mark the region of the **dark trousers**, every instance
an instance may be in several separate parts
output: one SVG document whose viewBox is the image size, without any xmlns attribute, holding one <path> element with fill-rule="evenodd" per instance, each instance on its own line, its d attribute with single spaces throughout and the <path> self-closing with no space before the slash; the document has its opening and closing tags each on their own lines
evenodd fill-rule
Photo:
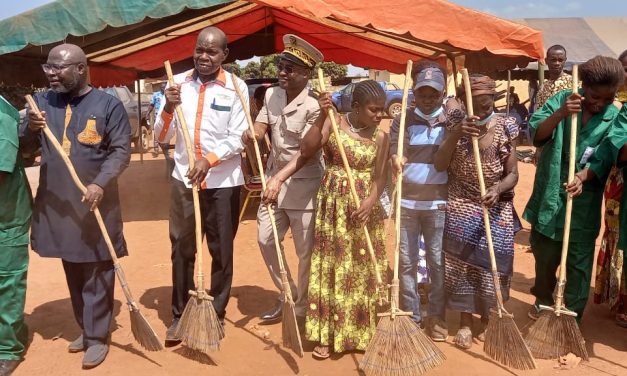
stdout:
<svg viewBox="0 0 627 376">
<path fill-rule="evenodd" d="M 564 297 L 567 308 L 577 313 L 577 321 L 581 321 L 589 294 L 595 249 L 595 238 L 590 241 L 583 243 L 569 242 L 568 256 L 566 266 L 566 282 Z M 536 275 L 534 285 L 531 289 L 531 293 L 536 297 L 536 304 L 550 306 L 554 305 L 553 293 L 557 283 L 556 272 L 560 263 L 562 242 L 554 240 L 532 229 L 530 236 L 530 243 L 535 260 L 535 269 Z"/>
<path fill-rule="evenodd" d="M 209 293 L 213 298 L 213 305 L 220 319 L 224 319 L 226 307 L 229 299 L 232 282 L 233 268 L 233 240 L 236 234 L 239 222 L 238 217 L 240 194 L 240 186 L 232 187 L 200 190 L 199 194 L 201 210 L 202 231 L 206 238 L 212 260 L 211 265 L 211 280 Z M 189 299 L 189 290 L 196 290 L 194 270 L 196 246 L 195 237 L 195 226 L 192 193 L 191 189 L 186 188 L 184 184 L 176 179 L 172 179 L 170 216 L 169 223 L 170 238 L 172 245 L 172 277 L 173 281 L 172 310 L 174 318 L 180 318 Z"/>
<path fill-rule="evenodd" d="M 84 343 L 87 347 L 102 343 L 107 343 L 112 316 L 115 279 L 115 274 L 112 261 L 91 262 L 83 263 L 74 263 L 63 260 L 63 265 L 69 290 L 75 318 L 83 332 Z"/>
</svg>

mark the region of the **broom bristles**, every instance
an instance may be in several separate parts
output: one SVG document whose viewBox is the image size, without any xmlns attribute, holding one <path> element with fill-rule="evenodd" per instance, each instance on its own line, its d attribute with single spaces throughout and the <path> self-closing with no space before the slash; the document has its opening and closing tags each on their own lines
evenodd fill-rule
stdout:
<svg viewBox="0 0 627 376">
<path fill-rule="evenodd" d="M 377 326 L 376 331 L 360 363 L 360 369 L 370 376 L 409 376 L 423 374 L 443 363 L 445 356 L 433 342 L 409 316 L 397 316 L 393 319 L 389 316 L 383 316 Z"/>
<path fill-rule="evenodd" d="M 224 338 L 224 330 L 217 316 L 217 314 L 210 300 L 202 297 L 192 296 L 189 300 L 180 319 L 175 335 L 189 348 L 203 353 L 207 353 L 219 350 L 220 340 Z"/>
<path fill-rule="evenodd" d="M 531 327 L 525 339 L 527 342 L 531 351 L 536 358 L 547 359 L 556 359 L 569 353 L 572 353 L 586 361 L 589 359 L 584 340 L 577 323 L 575 317 L 563 314 L 558 317 L 553 311 L 545 310 L 541 314 L 537 321 Z"/>
<path fill-rule="evenodd" d="M 490 317 L 486 331 L 486 336 L 484 344 L 484 352 L 491 358 L 508 367 L 523 370 L 530 370 L 538 368 L 530 350 L 524 340 L 513 319 L 510 315 L 504 315 L 500 318 L 497 312 L 492 311 Z"/>
<path fill-rule="evenodd" d="M 295 352 L 301 359 L 304 355 L 301 338 L 295 313 L 295 305 L 290 296 L 288 296 L 283 303 L 282 314 L 282 334 L 283 346 L 289 348 Z"/>
<path fill-rule="evenodd" d="M 156 333 L 136 306 L 131 305 L 130 312 L 131 331 L 136 341 L 144 348 L 149 351 L 160 351 L 164 349 L 163 345 Z"/>
</svg>

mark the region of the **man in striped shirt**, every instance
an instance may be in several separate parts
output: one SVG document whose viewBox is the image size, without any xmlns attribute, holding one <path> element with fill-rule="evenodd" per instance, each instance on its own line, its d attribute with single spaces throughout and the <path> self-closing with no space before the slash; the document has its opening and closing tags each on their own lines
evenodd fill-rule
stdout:
<svg viewBox="0 0 627 376">
<path fill-rule="evenodd" d="M 434 157 L 445 134 L 446 116 L 443 104 L 445 95 L 445 77 L 443 69 L 433 64 L 418 69 L 413 90 L 415 98 L 415 107 L 407 108 L 403 157 L 391 155 L 392 164 L 397 172 L 403 167 L 402 210 L 401 214 L 400 287 L 401 291 L 400 308 L 405 311 L 412 312 L 412 319 L 418 323 L 422 321 L 420 309 L 420 297 L 417 293 L 417 273 L 420 238 L 424 237 L 429 275 L 431 282 L 428 298 L 429 334 L 434 341 L 446 341 L 447 331 L 444 319 L 445 311 L 444 278 L 442 243 L 447 195 L 447 186 L 448 176 L 446 171 L 437 171 L 434 166 Z M 399 126 L 399 115 L 393 121 L 390 132 L 391 145 L 390 150 L 394 154 L 397 149 Z"/>
</svg>

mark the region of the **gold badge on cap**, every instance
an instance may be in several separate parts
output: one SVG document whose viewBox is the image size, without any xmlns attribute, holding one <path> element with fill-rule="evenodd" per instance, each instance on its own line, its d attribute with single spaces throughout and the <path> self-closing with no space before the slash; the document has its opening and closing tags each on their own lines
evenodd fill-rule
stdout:
<svg viewBox="0 0 627 376">
<path fill-rule="evenodd" d="M 311 68 L 315 66 L 318 63 L 324 60 L 323 54 L 315 47 L 303 39 L 293 34 L 285 34 L 283 38 L 284 45 L 285 45 L 283 53 L 289 54 L 300 60 L 305 65 Z"/>
</svg>

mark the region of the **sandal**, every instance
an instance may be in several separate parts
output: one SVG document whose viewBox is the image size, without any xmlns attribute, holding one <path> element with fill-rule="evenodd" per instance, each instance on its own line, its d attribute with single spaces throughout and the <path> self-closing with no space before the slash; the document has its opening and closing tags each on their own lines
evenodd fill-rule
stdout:
<svg viewBox="0 0 627 376">
<path fill-rule="evenodd" d="M 312 355 L 315 359 L 322 360 L 326 359 L 330 357 L 330 353 L 329 348 L 328 346 L 319 345 L 314 348 Z"/>
<path fill-rule="evenodd" d="M 470 328 L 468 327 L 464 327 L 460 328 L 455 337 L 453 341 L 456 346 L 462 349 L 466 350 L 471 348 L 472 346 L 472 332 Z"/>
<path fill-rule="evenodd" d="M 616 314 L 615 321 L 616 324 L 621 327 L 626 328 L 627 328 L 627 314 L 623 313 L 619 314 Z"/>
</svg>

